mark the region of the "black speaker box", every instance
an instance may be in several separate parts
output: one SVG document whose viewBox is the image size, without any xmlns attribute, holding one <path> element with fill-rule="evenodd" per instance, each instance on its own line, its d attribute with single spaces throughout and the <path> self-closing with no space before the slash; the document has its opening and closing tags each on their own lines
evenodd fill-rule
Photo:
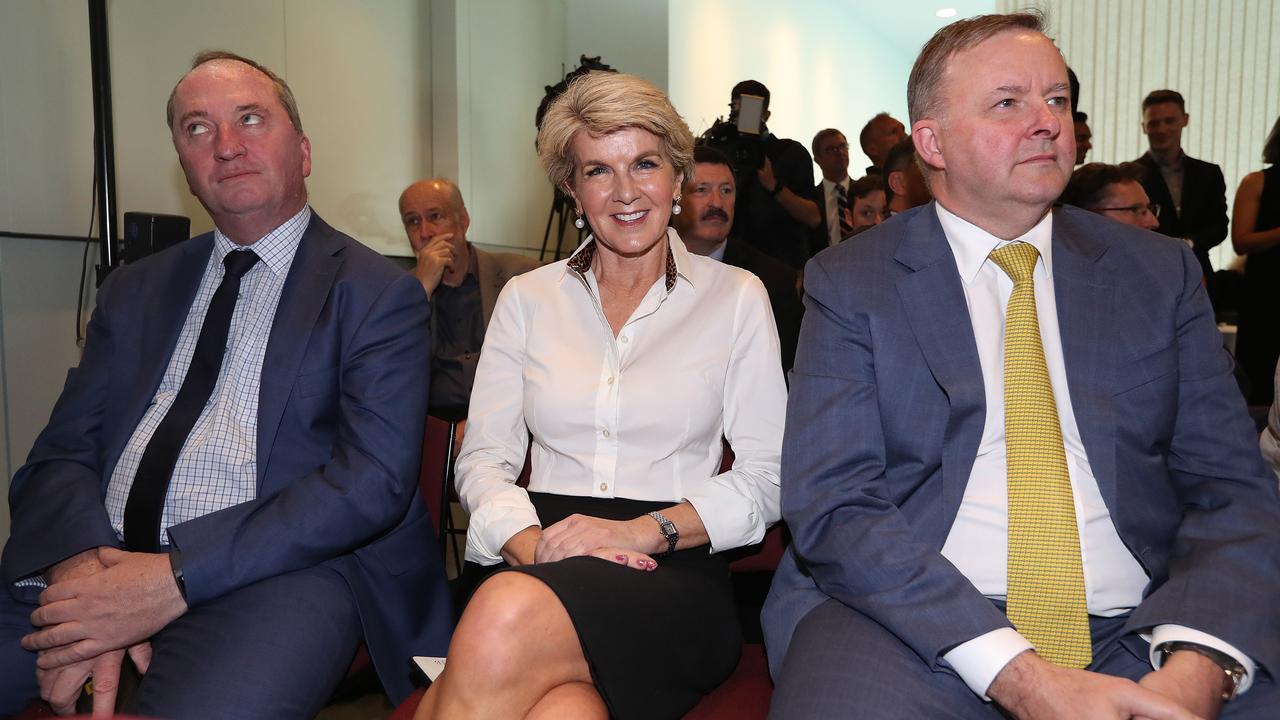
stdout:
<svg viewBox="0 0 1280 720">
<path fill-rule="evenodd" d="M 126 264 L 134 262 L 153 253 L 163 250 L 189 238 L 190 228 L 190 219 L 182 216 L 137 212 L 125 212 L 124 217 L 124 227 L 120 253 L 122 262 Z"/>
</svg>

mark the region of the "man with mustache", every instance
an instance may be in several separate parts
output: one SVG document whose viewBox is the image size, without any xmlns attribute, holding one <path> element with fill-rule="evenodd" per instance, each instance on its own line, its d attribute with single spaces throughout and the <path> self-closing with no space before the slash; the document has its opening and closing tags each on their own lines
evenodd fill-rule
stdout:
<svg viewBox="0 0 1280 720">
<path fill-rule="evenodd" d="M 673 225 L 690 252 L 710 257 L 752 272 L 762 280 L 768 293 L 778 329 L 784 370 L 789 370 L 793 362 L 803 308 L 799 298 L 798 274 L 786 265 L 746 243 L 734 231 L 736 189 L 733 171 L 725 154 L 709 146 L 699 145 L 694 150 L 695 169 L 693 176 L 685 180 L 681 200 L 683 212 L 672 219 Z"/>
</svg>

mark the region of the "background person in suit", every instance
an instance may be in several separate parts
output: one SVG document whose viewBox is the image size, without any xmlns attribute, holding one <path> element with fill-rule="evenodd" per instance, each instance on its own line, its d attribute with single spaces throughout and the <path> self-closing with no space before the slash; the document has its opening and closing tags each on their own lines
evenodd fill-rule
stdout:
<svg viewBox="0 0 1280 720">
<path fill-rule="evenodd" d="M 694 172 L 683 184 L 682 197 L 683 213 L 673 216 L 672 223 L 690 252 L 742 268 L 756 275 L 765 285 L 778 329 L 784 372 L 792 367 L 803 309 L 800 298 L 799 275 L 783 263 L 761 252 L 745 242 L 733 232 L 736 195 L 735 179 L 729 159 L 720 151 L 705 144 L 694 147 Z"/>
<path fill-rule="evenodd" d="M 1136 160 L 1146 170 L 1143 185 L 1150 200 L 1161 207 L 1158 232 L 1185 240 L 1193 249 L 1209 285 L 1210 300 L 1214 299 L 1213 270 L 1207 253 L 1226 239 L 1228 228 L 1225 180 L 1221 168 L 1217 165 L 1187 156 L 1181 146 L 1182 133 L 1190 121 L 1183 95 L 1168 89 L 1150 92 L 1143 101 L 1143 131 L 1149 141 L 1149 150 Z"/>
<path fill-rule="evenodd" d="M 818 256 L 806 269 L 807 309 L 791 385 L 782 468 L 783 513 L 794 540 L 777 573 L 762 619 L 776 686 L 772 717 L 943 717 L 976 718 L 1111 717 L 1261 717 L 1273 715 L 1278 696 L 1271 675 L 1280 664 L 1280 576 L 1273 558 L 1280 543 L 1280 504 L 1275 479 L 1263 465 L 1191 252 L 1184 246 L 1071 207 L 1050 211 L 1072 171 L 1074 153 L 1066 68 L 1037 14 L 979 16 L 943 27 L 922 49 L 907 86 L 914 138 L 937 202 L 913 210 Z M 1223 694 L 1248 690 L 1223 707 Z"/>
<path fill-rule="evenodd" d="M 443 570 L 416 486 L 427 394 L 428 312 L 420 287 L 396 266 L 323 222 L 308 206 L 304 178 L 310 173 L 310 150 L 291 91 L 279 77 L 245 57 L 203 52 L 173 90 L 167 111 L 173 141 L 190 188 L 214 219 L 215 231 L 113 272 L 99 292 L 81 365 L 72 371 L 50 421 L 11 484 L 12 534 L 3 553 L 0 623 L 0 714 L 17 711 L 37 690 L 61 712 L 69 710 L 87 676 L 93 676 L 95 713 L 109 712 L 126 648 L 143 675 L 135 712 L 165 718 L 253 718 L 312 717 L 342 677 L 363 636 L 391 698 L 399 700 L 411 691 L 407 659 L 412 653 L 440 653 L 447 646 L 451 618 Z"/>
<path fill-rule="evenodd" d="M 465 413 L 485 332 L 499 292 L 510 278 L 538 267 L 534 259 L 513 253 L 488 253 L 473 246 L 466 237 L 470 219 L 458 187 L 452 181 L 442 178 L 420 180 L 406 188 L 398 201 L 401 218 L 417 260 L 414 272 L 431 301 L 433 314 L 430 406 Z"/>
<path fill-rule="evenodd" d="M 843 133 L 832 127 L 817 132 L 812 141 L 813 161 L 822 169 L 823 179 L 814 187 L 814 198 L 819 208 L 822 222 L 814 232 L 811 247 L 811 255 L 827 247 L 837 244 L 853 230 L 845 213 L 849 209 L 848 192 L 852 180 L 848 174 L 849 158 L 849 144 Z"/>
</svg>

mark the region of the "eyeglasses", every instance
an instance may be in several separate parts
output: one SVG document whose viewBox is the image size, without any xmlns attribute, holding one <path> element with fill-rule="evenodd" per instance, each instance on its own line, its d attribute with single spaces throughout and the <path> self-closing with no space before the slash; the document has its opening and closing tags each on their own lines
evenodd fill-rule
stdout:
<svg viewBox="0 0 1280 720">
<path fill-rule="evenodd" d="M 1130 206 L 1118 207 L 1108 207 L 1094 208 L 1094 212 L 1104 212 L 1111 211 L 1132 213 L 1136 216 L 1140 216 L 1146 213 L 1150 213 L 1154 218 L 1159 218 L 1161 208 L 1158 204 L 1152 203 L 1147 205 L 1143 205 L 1139 204 Z"/>
</svg>

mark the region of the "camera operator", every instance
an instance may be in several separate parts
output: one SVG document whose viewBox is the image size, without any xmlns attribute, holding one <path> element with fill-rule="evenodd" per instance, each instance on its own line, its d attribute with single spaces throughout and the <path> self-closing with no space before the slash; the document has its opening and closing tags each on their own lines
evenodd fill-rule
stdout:
<svg viewBox="0 0 1280 720">
<path fill-rule="evenodd" d="M 821 210 L 811 198 L 814 186 L 812 159 L 803 145 L 793 140 L 779 138 L 770 133 L 765 123 L 769 117 L 769 89 L 759 81 L 747 80 L 736 84 L 731 93 L 729 121 L 719 121 L 703 135 L 702 141 L 726 153 L 734 163 L 738 189 L 738 214 L 746 240 L 762 251 L 781 260 L 796 270 L 801 270 L 809 258 L 809 234 L 822 223 Z M 759 120 L 755 120 L 756 108 L 750 105 L 758 105 Z M 744 105 L 748 105 L 748 111 L 740 116 Z"/>
</svg>

